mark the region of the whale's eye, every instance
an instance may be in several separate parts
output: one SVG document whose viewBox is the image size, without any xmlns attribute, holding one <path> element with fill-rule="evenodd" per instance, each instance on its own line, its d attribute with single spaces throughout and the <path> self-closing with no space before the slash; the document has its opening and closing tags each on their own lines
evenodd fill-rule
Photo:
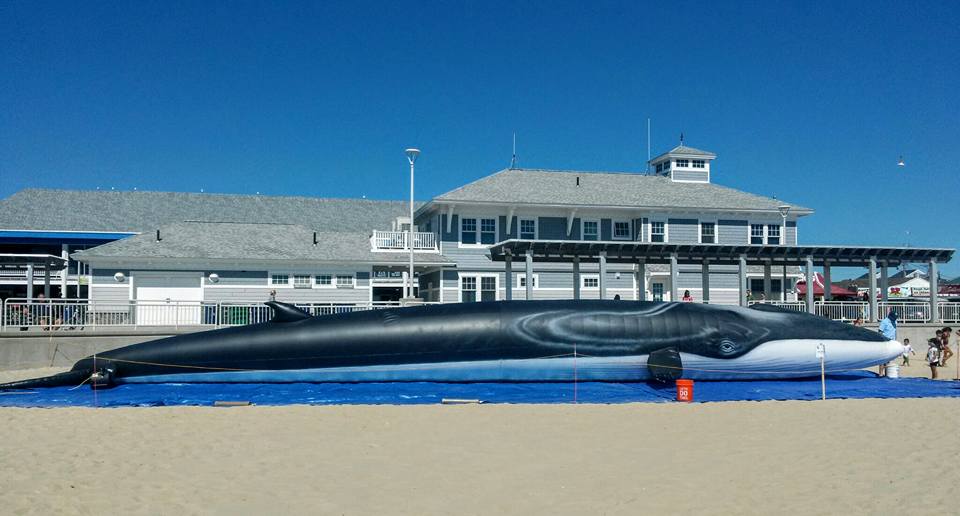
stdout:
<svg viewBox="0 0 960 516">
<path fill-rule="evenodd" d="M 735 353 L 738 351 L 739 347 L 736 343 L 728 339 L 722 339 L 719 345 L 719 350 L 721 354 L 727 355 Z"/>
</svg>

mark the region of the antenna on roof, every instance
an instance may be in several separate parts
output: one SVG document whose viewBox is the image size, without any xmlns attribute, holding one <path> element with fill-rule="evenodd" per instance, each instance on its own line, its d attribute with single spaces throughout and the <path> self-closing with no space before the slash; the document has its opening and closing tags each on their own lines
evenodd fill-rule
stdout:
<svg viewBox="0 0 960 516">
<path fill-rule="evenodd" d="M 517 169 L 518 159 L 516 149 L 516 134 L 514 131 L 513 136 L 513 151 L 510 165 L 510 169 Z"/>
<path fill-rule="evenodd" d="M 647 121 L 647 153 L 648 157 L 645 170 L 645 174 L 649 174 L 650 170 L 651 152 L 651 120 L 648 116 Z"/>
<path fill-rule="evenodd" d="M 684 141 L 684 135 L 682 131 L 680 134 L 680 145 L 682 148 Z"/>
</svg>

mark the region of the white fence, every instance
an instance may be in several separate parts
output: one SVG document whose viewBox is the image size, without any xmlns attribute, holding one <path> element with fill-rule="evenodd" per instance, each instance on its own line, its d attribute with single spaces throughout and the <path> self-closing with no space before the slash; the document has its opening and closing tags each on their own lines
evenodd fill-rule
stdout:
<svg viewBox="0 0 960 516">
<path fill-rule="evenodd" d="M 399 250 L 410 249 L 407 243 L 408 237 L 408 232 L 400 231 L 378 231 L 374 230 L 371 242 L 373 249 L 380 250 Z M 413 242 L 415 250 L 436 250 L 436 235 L 431 232 L 413 232 Z"/>
<path fill-rule="evenodd" d="M 815 301 L 814 306 L 814 314 L 834 320 L 850 322 L 860 319 L 864 321 L 869 321 L 869 303 L 863 302 L 833 301 Z M 924 323 L 930 321 L 931 305 L 924 301 L 890 301 L 877 303 L 878 313 L 884 316 L 891 311 L 897 314 L 899 323 Z M 943 322 L 955 323 L 960 321 L 960 303 L 954 302 L 939 302 L 938 307 L 938 321 Z M 805 312 L 806 308 L 805 302 L 754 301 L 750 304 L 767 304 L 776 306 L 789 310 Z"/>
<path fill-rule="evenodd" d="M 104 327 L 156 327 L 206 326 L 213 327 L 236 326 L 266 322 L 273 317 L 273 309 L 261 303 L 223 303 L 188 301 L 128 301 L 122 302 L 87 300 L 55 299 L 46 300 L 11 298 L 3 301 L 0 324 L 0 330 L 15 331 L 19 329 L 42 328 L 49 330 L 81 330 L 87 328 L 94 329 Z M 297 307 L 312 315 L 323 315 L 395 307 L 400 303 L 379 302 L 366 304 L 298 304 Z"/>
</svg>

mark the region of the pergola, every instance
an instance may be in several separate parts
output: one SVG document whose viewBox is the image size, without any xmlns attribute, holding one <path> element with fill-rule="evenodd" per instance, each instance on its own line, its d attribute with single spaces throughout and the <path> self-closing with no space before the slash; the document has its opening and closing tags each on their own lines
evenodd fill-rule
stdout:
<svg viewBox="0 0 960 516">
<path fill-rule="evenodd" d="M 955 249 L 902 247 L 747 245 L 648 243 L 620 241 L 528 240 L 511 239 L 495 244 L 490 248 L 491 258 L 496 261 L 504 261 L 507 274 L 512 273 L 512 262 L 515 257 L 524 257 L 527 278 L 532 277 L 534 261 L 573 264 L 573 291 L 575 300 L 580 298 L 580 262 L 599 263 L 599 282 L 600 298 L 604 300 L 606 292 L 605 283 L 606 267 L 608 263 L 624 263 L 635 264 L 638 299 L 645 300 L 645 265 L 650 264 L 669 264 L 672 294 L 671 298 L 676 300 L 678 264 L 699 264 L 702 268 L 703 302 L 709 303 L 709 269 L 711 265 L 737 265 L 739 276 L 739 301 L 742 306 L 747 306 L 747 265 L 759 265 L 764 267 L 764 290 L 770 292 L 772 266 L 805 266 L 806 285 L 813 285 L 813 266 L 823 266 L 824 284 L 830 285 L 830 266 L 859 266 L 868 268 L 871 294 L 877 290 L 876 269 L 880 267 L 881 301 L 887 301 L 888 269 L 906 263 L 927 263 L 929 267 L 932 322 L 936 322 L 937 284 L 937 265 L 950 261 Z M 807 288 L 805 299 L 808 312 L 814 312 L 813 289 Z M 870 313 L 874 318 L 878 315 L 876 295 L 870 295 Z M 527 300 L 532 298 L 532 281 L 527 281 L 526 287 Z M 509 287 L 506 291 L 508 301 L 513 296 Z M 830 300 L 829 288 L 824 299 Z"/>
<path fill-rule="evenodd" d="M 27 299 L 33 299 L 34 276 L 34 272 L 37 268 L 44 270 L 44 296 L 50 299 L 50 270 L 63 270 L 67 265 L 67 260 L 61 257 L 51 255 L 39 254 L 0 254 L 0 269 L 7 268 L 21 269 L 26 267 Z"/>
</svg>

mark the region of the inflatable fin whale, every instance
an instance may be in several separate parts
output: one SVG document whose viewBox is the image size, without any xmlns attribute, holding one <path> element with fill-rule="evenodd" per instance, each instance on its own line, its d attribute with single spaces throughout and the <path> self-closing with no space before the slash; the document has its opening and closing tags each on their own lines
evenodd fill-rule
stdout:
<svg viewBox="0 0 960 516">
<path fill-rule="evenodd" d="M 215 382 L 375 382 L 402 381 L 475 382 L 525 382 L 570 381 L 635 381 L 679 379 L 761 379 L 818 376 L 821 369 L 816 346 L 825 344 L 828 372 L 863 368 L 887 362 L 903 352 L 899 342 L 885 340 L 879 333 L 812 315 L 769 307 L 747 308 L 699 304 L 619 301 L 562 300 L 558 301 L 511 301 L 432 305 L 364 311 L 313 317 L 288 304 L 270 302 L 274 315 L 271 322 L 181 335 L 119 348 L 79 360 L 70 371 L 52 376 L 0 385 L 0 390 L 78 384 L 88 379 L 102 387 L 118 383 Z"/>
</svg>

